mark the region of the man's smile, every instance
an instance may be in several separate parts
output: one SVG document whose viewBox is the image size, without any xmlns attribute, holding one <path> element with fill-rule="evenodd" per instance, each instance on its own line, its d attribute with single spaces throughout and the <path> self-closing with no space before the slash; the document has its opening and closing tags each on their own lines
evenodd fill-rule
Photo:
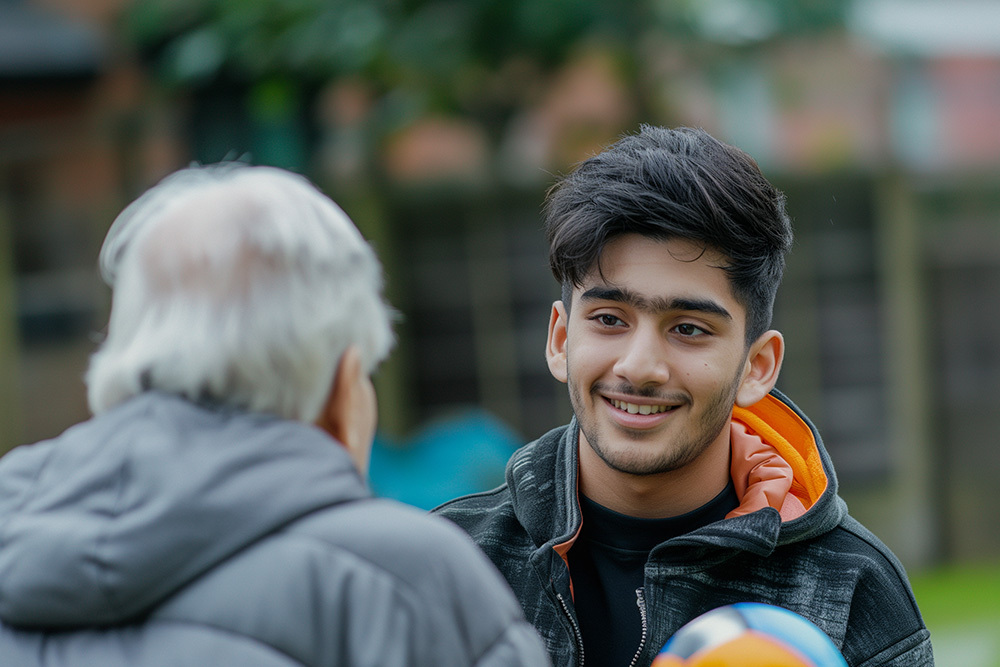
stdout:
<svg viewBox="0 0 1000 667">
<path fill-rule="evenodd" d="M 616 409 L 632 414 L 639 414 L 643 415 L 656 414 L 663 412 L 667 412 L 677 407 L 676 405 L 648 404 L 639 404 L 613 399 L 607 399 Z"/>
</svg>

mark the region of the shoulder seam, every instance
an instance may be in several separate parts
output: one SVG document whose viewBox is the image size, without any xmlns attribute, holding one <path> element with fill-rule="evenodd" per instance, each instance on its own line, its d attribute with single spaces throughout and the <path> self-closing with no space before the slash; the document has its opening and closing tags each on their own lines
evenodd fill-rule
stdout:
<svg viewBox="0 0 1000 667">
<path fill-rule="evenodd" d="M 490 498 L 501 494 L 508 490 L 508 486 L 505 482 L 504 484 L 489 490 L 465 495 L 449 500 L 431 509 L 430 512 L 435 513 L 442 509 L 446 508 L 455 504 L 469 500 Z"/>
</svg>

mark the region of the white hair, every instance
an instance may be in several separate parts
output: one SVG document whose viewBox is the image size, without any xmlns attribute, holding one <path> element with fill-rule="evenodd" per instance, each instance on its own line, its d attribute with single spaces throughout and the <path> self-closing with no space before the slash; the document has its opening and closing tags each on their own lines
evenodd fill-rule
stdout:
<svg viewBox="0 0 1000 667">
<path fill-rule="evenodd" d="M 277 168 L 227 164 L 184 169 L 169 176 L 125 209 L 111 227 L 100 254 L 101 273 L 114 292 L 107 337 L 91 359 L 86 378 L 90 408 L 96 415 L 150 388 L 208 402 L 310 422 L 318 418 L 344 350 L 357 345 L 366 371 L 371 373 L 392 347 L 391 310 L 382 298 L 382 272 L 376 256 L 346 214 L 304 178 Z"/>
</svg>

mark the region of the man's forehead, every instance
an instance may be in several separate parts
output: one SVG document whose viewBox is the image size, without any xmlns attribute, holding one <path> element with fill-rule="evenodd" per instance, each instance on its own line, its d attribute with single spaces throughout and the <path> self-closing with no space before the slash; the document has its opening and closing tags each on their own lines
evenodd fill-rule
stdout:
<svg viewBox="0 0 1000 667">
<path fill-rule="evenodd" d="M 663 264 L 675 264 L 683 270 L 685 265 L 698 265 L 698 271 L 709 268 L 713 282 L 725 280 L 726 284 L 730 284 L 727 268 L 731 265 L 729 258 L 719 250 L 699 242 L 676 238 L 663 239 L 632 234 L 627 234 L 610 239 L 600 250 L 590 267 L 582 274 L 580 282 L 574 286 L 587 288 L 600 285 L 613 285 L 616 275 L 633 269 L 635 265 L 646 265 L 653 270 Z"/>
<path fill-rule="evenodd" d="M 573 286 L 571 298 L 573 302 L 607 300 L 629 304 L 641 310 L 656 311 L 689 309 L 715 313 L 729 319 L 742 315 L 744 310 L 736 295 L 727 270 L 728 258 L 720 252 L 701 243 L 682 239 L 661 239 L 629 234 L 611 240 L 579 283 Z"/>
<path fill-rule="evenodd" d="M 730 258 L 721 250 L 702 241 L 678 237 L 669 237 L 647 236 L 636 233 L 626 233 L 608 239 L 598 251 L 592 264 L 586 274 L 601 273 L 601 268 L 610 255 L 617 262 L 632 260 L 646 251 L 657 253 L 665 251 L 676 260 L 682 262 L 702 262 L 724 270 L 731 262 Z M 625 249 L 624 253 L 619 251 Z"/>
</svg>

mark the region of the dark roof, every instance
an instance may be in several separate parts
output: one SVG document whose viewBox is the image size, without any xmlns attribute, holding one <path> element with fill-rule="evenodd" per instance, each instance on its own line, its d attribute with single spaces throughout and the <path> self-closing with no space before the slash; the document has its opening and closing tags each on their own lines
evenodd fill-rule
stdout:
<svg viewBox="0 0 1000 667">
<path fill-rule="evenodd" d="M 102 69 L 106 56 L 106 49 L 101 32 L 94 26 L 79 20 L 62 16 L 34 7 L 8 1 L 0 1 L 0 78 L 41 78 L 86 77 L 95 75 Z"/>
</svg>

